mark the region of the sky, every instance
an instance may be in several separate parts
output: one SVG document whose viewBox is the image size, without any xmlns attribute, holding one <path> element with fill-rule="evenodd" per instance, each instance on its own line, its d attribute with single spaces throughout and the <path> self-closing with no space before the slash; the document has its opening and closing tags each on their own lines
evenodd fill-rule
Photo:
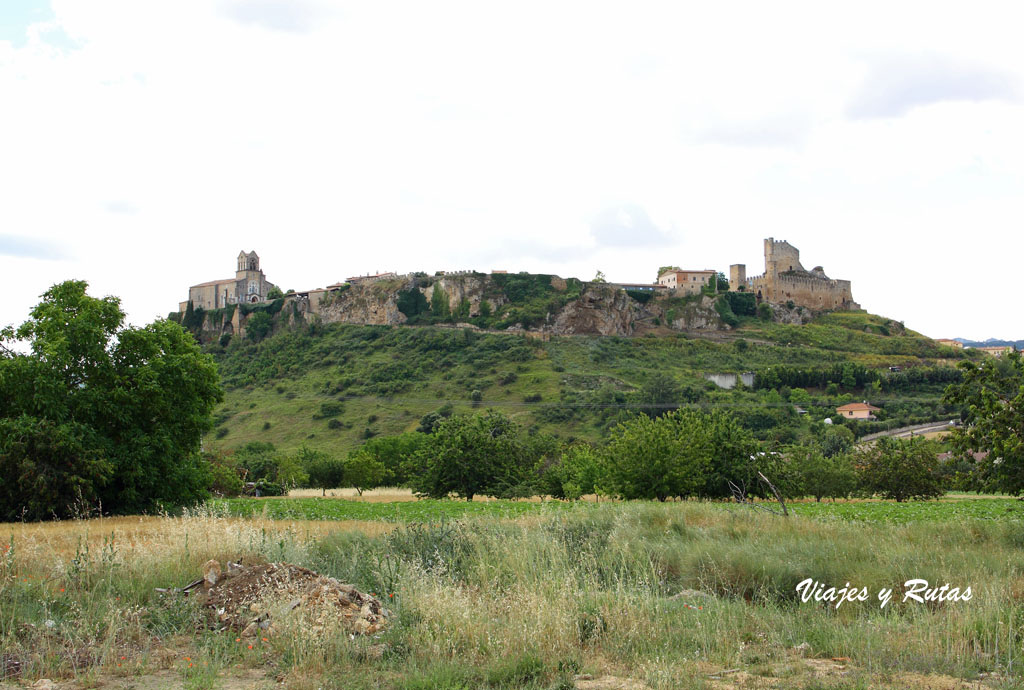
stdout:
<svg viewBox="0 0 1024 690">
<path fill-rule="evenodd" d="M 192 284 L 233 276 L 238 251 L 257 250 L 268 281 L 302 291 L 375 271 L 508 270 L 653 283 L 659 265 L 720 269 L 745 262 L 749 276 L 763 272 L 763 238 L 785 239 L 800 249 L 805 267 L 822 266 L 831 278 L 849 279 L 859 304 L 931 337 L 1024 338 L 1019 277 L 1024 251 L 1024 6 L 1016 2 L 568 2 L 245 0 L 3 0 L 0 13 L 0 326 L 22 322 L 47 287 L 69 278 L 89 281 L 91 295 L 118 295 L 131 323 L 142 325 L 177 309 Z"/>
</svg>

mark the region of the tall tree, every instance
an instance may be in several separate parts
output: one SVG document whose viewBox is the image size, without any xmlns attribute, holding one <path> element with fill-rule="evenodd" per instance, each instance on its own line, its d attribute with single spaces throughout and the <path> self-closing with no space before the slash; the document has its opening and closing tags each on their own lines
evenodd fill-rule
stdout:
<svg viewBox="0 0 1024 690">
<path fill-rule="evenodd" d="M 436 498 L 445 497 L 453 493 L 470 501 L 476 494 L 497 495 L 509 487 L 522 483 L 528 477 L 527 456 L 518 426 L 503 414 L 496 412 L 482 414 L 450 417 L 439 423 L 416 454 L 420 472 L 412 483 L 418 493 Z"/>
<path fill-rule="evenodd" d="M 954 430 L 951 443 L 957 455 L 975 464 L 975 472 L 980 485 L 990 490 L 1004 491 L 1016 495 L 1024 493 L 1024 361 L 1020 353 L 1011 353 L 999 361 L 989 357 L 980 364 L 961 362 L 962 381 L 947 386 L 943 402 L 961 407 L 962 426 Z M 980 452 L 987 452 L 987 456 L 979 458 Z"/>
<path fill-rule="evenodd" d="M 35 518 L 70 515 L 76 502 L 101 503 L 104 511 L 124 513 L 154 510 L 169 504 L 183 504 L 205 497 L 209 479 L 206 464 L 199 455 L 201 434 L 211 427 L 210 412 L 222 396 L 215 365 L 181 326 L 164 320 L 139 328 L 126 327 L 117 297 L 94 298 L 87 295 L 85 281 L 67 281 L 49 289 L 21 327 L 3 329 L 3 340 L 27 342 L 29 352 L 21 355 L 6 347 L 0 361 L 0 398 L 6 402 L 0 410 L 0 472 L 6 479 L 0 492 L 0 516 Z M 26 502 L 24 496 L 37 490 L 41 482 L 55 488 L 46 500 Z"/>
</svg>

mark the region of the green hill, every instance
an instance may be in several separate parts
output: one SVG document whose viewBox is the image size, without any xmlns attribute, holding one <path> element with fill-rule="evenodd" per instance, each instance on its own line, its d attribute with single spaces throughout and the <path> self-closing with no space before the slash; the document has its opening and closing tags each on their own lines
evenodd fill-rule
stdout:
<svg viewBox="0 0 1024 690">
<path fill-rule="evenodd" d="M 880 421 L 855 423 L 857 435 L 892 427 L 945 418 L 954 413 L 939 402 L 943 388 L 956 377 L 957 360 L 978 355 L 943 347 L 894 321 L 861 312 L 826 313 L 801 326 L 743 316 L 735 317 L 736 329 L 694 336 L 656 327 L 639 336 L 551 336 L 545 340 L 527 335 L 433 326 L 383 326 L 282 322 L 276 332 L 258 343 L 236 337 L 225 348 L 216 342 L 204 345 L 217 361 L 227 394 L 215 414 L 216 426 L 206 440 L 206 448 L 227 451 L 251 441 L 267 441 L 286 451 L 305 445 L 341 454 L 369 437 L 416 430 L 423 415 L 500 408 L 526 427 L 561 437 L 597 440 L 621 419 L 649 406 L 693 405 L 726 407 L 762 439 L 786 442 L 822 431 L 821 421 L 846 401 L 864 399 L 881 408 Z M 710 374 L 737 374 L 753 371 L 755 385 L 726 391 L 704 377 Z"/>
</svg>

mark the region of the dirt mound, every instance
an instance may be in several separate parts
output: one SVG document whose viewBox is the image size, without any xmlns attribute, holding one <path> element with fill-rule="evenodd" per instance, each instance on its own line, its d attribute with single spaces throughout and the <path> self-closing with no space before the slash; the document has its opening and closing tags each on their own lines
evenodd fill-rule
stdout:
<svg viewBox="0 0 1024 690">
<path fill-rule="evenodd" d="M 286 620 L 294 621 L 308 632 L 319 633 L 340 629 L 351 634 L 371 635 L 385 628 L 389 614 L 376 597 L 360 592 L 353 587 L 305 568 L 286 563 L 270 563 L 247 565 L 230 563 L 226 573 L 221 573 L 219 564 L 211 560 L 204 567 L 204 578 L 198 591 L 205 607 L 211 610 L 217 625 L 239 631 L 244 638 L 274 632 Z"/>
</svg>

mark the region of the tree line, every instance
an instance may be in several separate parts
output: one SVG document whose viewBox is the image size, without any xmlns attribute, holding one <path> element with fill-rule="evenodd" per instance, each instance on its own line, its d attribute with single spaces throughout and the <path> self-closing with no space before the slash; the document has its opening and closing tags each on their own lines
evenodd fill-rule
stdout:
<svg viewBox="0 0 1024 690">
<path fill-rule="evenodd" d="M 84 281 L 67 281 L 48 290 L 23 325 L 0 331 L 0 521 L 47 519 L 91 514 L 154 512 L 244 490 L 248 483 L 268 494 L 299 485 L 325 489 L 352 485 L 359 491 L 382 485 L 411 487 L 419 496 L 472 498 L 481 495 L 510 498 L 538 495 L 569 499 L 591 494 L 630 499 L 724 499 L 736 494 L 763 495 L 762 473 L 787 497 L 835 498 L 857 494 L 880 495 L 898 500 L 935 496 L 948 488 L 1024 493 L 1024 367 L 1020 355 L 961 364 L 955 381 L 947 387 L 943 402 L 962 410 L 963 426 L 952 435 L 953 459 L 940 464 L 934 442 L 885 440 L 855 449 L 851 431 L 839 425 L 800 445 L 766 446 L 729 412 L 649 406 L 644 413 L 620 418 L 602 445 L 562 441 L 524 428 L 498 411 L 454 415 L 443 409 L 422 418 L 418 432 L 372 439 L 342 458 L 305 448 L 286 455 L 269 444 L 251 443 L 226 456 L 201 452 L 201 436 L 211 428 L 211 412 L 222 397 L 216 366 L 182 327 L 165 319 L 143 327 L 128 327 L 117 297 L 88 297 Z M 656 386 L 646 392 L 655 403 L 663 396 Z M 843 369 L 843 377 L 857 378 L 859 371 Z"/>
</svg>

